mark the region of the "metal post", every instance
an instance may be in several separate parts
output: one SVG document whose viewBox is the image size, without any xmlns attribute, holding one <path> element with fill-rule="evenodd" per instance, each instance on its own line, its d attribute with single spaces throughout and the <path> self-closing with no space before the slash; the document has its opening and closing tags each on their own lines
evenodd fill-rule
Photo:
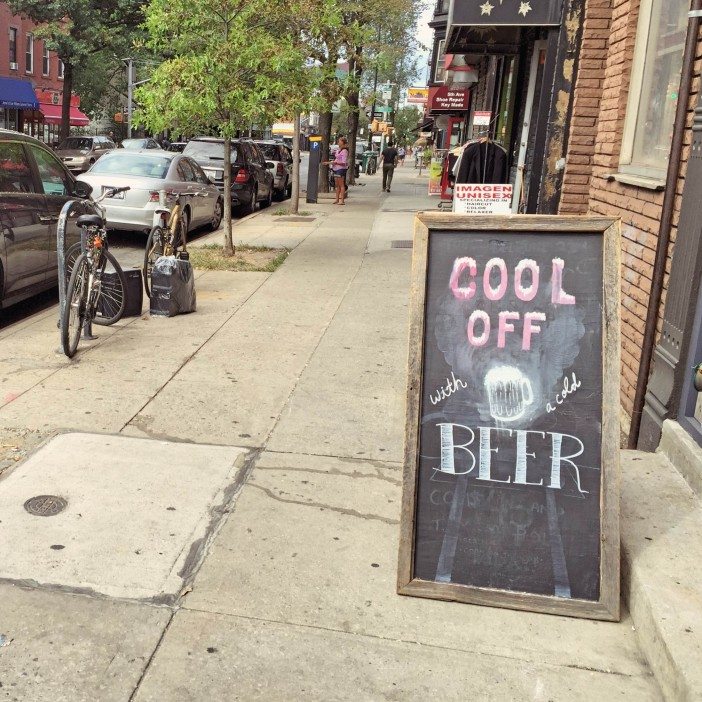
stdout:
<svg viewBox="0 0 702 702">
<path fill-rule="evenodd" d="M 300 128 L 301 120 L 299 111 L 296 110 L 294 120 L 293 149 L 293 169 L 292 198 L 290 213 L 297 215 L 299 210 L 300 170 Z"/>
</svg>

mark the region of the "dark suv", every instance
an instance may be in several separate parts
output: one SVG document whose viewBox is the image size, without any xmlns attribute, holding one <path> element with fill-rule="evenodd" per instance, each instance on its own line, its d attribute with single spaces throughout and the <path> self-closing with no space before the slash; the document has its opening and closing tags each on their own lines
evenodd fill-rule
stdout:
<svg viewBox="0 0 702 702">
<path fill-rule="evenodd" d="M 254 212 L 258 203 L 262 207 L 270 206 L 273 196 L 273 175 L 269 172 L 264 155 L 253 141 L 244 139 L 233 139 L 231 147 L 232 206 L 248 213 Z M 215 137 L 198 137 L 189 141 L 182 153 L 198 162 L 206 174 L 222 192 L 224 188 L 224 139 Z"/>
<path fill-rule="evenodd" d="M 58 280 L 56 237 L 59 215 L 67 200 L 79 198 L 87 201 L 76 206 L 77 213 L 95 213 L 89 198 L 91 189 L 89 185 L 77 181 L 53 152 L 38 140 L 13 131 L 0 129 L 0 273 L 0 307 L 6 307 L 43 290 L 56 286 Z M 79 234 L 73 218 L 67 229 L 67 245 L 79 240 Z"/>
</svg>

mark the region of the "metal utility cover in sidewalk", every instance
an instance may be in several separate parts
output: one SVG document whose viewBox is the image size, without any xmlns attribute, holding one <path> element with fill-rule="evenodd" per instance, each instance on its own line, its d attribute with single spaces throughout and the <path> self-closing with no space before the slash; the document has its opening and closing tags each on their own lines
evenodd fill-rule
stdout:
<svg viewBox="0 0 702 702">
<path fill-rule="evenodd" d="M 57 436 L 0 482 L 0 578 L 92 591 L 115 597 L 166 600 L 180 593 L 184 578 L 197 560 L 201 547 L 222 513 L 221 507 L 231 496 L 246 451 L 239 448 L 167 442 L 119 436 L 74 433 Z M 63 498 L 66 508 L 50 516 L 35 516 L 26 510 L 24 504 L 35 496 Z"/>
</svg>

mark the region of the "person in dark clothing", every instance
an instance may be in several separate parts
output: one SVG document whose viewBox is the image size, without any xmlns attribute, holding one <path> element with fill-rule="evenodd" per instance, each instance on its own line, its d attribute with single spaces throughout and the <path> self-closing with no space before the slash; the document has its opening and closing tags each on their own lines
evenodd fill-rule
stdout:
<svg viewBox="0 0 702 702">
<path fill-rule="evenodd" d="M 391 141 L 386 148 L 382 152 L 380 161 L 382 165 L 383 173 L 382 183 L 383 191 L 391 192 L 390 190 L 395 168 L 398 160 L 398 152 Z"/>
</svg>

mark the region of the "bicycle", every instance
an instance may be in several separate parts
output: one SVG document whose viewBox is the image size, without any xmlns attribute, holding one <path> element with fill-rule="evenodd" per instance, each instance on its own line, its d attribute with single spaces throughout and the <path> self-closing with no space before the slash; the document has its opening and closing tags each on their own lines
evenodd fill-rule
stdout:
<svg viewBox="0 0 702 702">
<path fill-rule="evenodd" d="M 68 279 L 65 302 L 60 321 L 61 340 L 63 351 L 68 358 L 72 358 L 76 353 L 81 333 L 84 329 L 88 330 L 92 322 L 101 325 L 115 324 L 122 316 L 126 302 L 126 280 L 120 265 L 108 249 L 106 225 L 104 216 L 96 214 L 78 216 L 77 225 L 82 229 L 81 242 L 70 247 L 66 253 L 66 275 Z M 94 201 L 97 206 L 103 199 L 130 190 L 129 185 L 121 188 L 106 188 L 101 197 Z"/>
<path fill-rule="evenodd" d="M 145 291 L 148 297 L 151 297 L 150 281 L 153 267 L 157 259 L 162 256 L 174 256 L 184 259 L 188 257 L 187 246 L 187 221 L 183 214 L 183 208 L 181 202 L 183 194 L 167 193 L 166 195 L 175 196 L 175 202 L 172 208 L 160 207 L 154 211 L 154 224 L 147 240 L 145 251 L 143 267 L 143 278 Z"/>
</svg>

